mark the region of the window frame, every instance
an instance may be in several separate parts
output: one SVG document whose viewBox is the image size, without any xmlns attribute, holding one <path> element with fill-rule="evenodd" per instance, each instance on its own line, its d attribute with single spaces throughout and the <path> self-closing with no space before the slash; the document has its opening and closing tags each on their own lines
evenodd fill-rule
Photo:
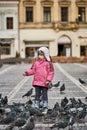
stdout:
<svg viewBox="0 0 87 130">
<path fill-rule="evenodd" d="M 80 7 L 80 6 L 78 7 L 78 20 L 80 23 L 85 23 L 86 22 L 86 7 L 83 6 Z M 82 12 L 80 13 L 80 9 L 84 9 L 84 12 L 83 12 L 84 14 L 82 14 Z M 83 15 L 85 15 L 83 16 Z M 84 17 L 84 18 L 83 18 Z"/>
<path fill-rule="evenodd" d="M 6 17 L 6 28 L 7 30 L 14 29 L 14 17 L 8 17 L 10 16 Z"/>
<path fill-rule="evenodd" d="M 10 45 L 3 45 L 2 48 L 2 54 L 10 55 L 11 53 L 11 49 Z"/>
<path fill-rule="evenodd" d="M 25 7 L 25 20 L 26 22 L 29 22 L 29 23 L 34 22 L 34 7 L 33 6 L 27 6 Z M 32 16 L 31 16 L 32 18 L 30 20 L 27 20 L 27 8 L 32 8 Z M 29 13 L 29 12 L 28 13 Z M 30 12 L 31 13 L 31 12 Z M 31 14 L 30 15 L 31 15 Z M 29 18 L 28 19 L 29 19 Z"/>
<path fill-rule="evenodd" d="M 62 6 L 60 7 L 61 11 L 60 14 L 61 12 L 61 22 L 68 22 L 69 20 L 69 7 L 67 6 Z M 63 8 L 67 9 L 66 12 L 67 10 L 67 17 L 68 18 L 64 17 L 65 20 L 64 21 L 62 16 L 64 16 L 62 15 L 66 16 L 64 13 L 65 13 L 65 11 L 63 12 Z"/>
<path fill-rule="evenodd" d="M 43 22 L 46 23 L 51 23 L 51 18 L 52 20 L 51 15 L 51 7 L 49 6 L 43 6 Z M 47 8 L 48 8 L 48 9 L 47 10 Z"/>
</svg>

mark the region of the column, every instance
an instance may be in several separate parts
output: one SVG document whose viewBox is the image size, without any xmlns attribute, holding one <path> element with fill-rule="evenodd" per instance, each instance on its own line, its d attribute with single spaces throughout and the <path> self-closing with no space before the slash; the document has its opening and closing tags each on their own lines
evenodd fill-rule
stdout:
<svg viewBox="0 0 87 130">
<path fill-rule="evenodd" d="M 38 0 L 36 2 L 34 13 L 35 12 L 34 14 L 35 18 L 35 22 L 39 23 L 40 22 L 41 22 L 42 11 L 41 8 L 41 2 L 42 1 Z"/>
<path fill-rule="evenodd" d="M 76 19 L 77 17 L 78 19 L 78 6 L 77 8 L 75 0 L 72 0 L 71 2 L 70 11 L 70 15 L 69 13 L 70 19 L 69 20 L 74 22 Z"/>
<path fill-rule="evenodd" d="M 58 22 L 59 21 L 58 16 L 59 12 L 58 14 L 58 1 L 56 0 L 54 0 L 54 5 L 52 13 L 55 14 L 53 16 L 53 20 L 54 22 Z"/>
</svg>

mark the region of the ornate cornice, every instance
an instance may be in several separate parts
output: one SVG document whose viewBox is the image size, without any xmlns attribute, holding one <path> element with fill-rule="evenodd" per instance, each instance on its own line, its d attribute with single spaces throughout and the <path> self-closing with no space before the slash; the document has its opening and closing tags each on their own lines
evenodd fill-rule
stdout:
<svg viewBox="0 0 87 130">
<path fill-rule="evenodd" d="M 70 6 L 71 2 L 70 0 L 59 0 L 59 2 L 58 2 L 60 6 Z"/>
<path fill-rule="evenodd" d="M 19 2 L 17 1 L 11 2 L 13 1 L 0 1 L 0 4 L 19 4 Z"/>
<path fill-rule="evenodd" d="M 44 6 L 44 5 L 48 5 L 52 6 L 53 5 L 53 1 L 49 0 L 48 1 L 44 0 L 42 2 L 41 0 L 41 5 Z"/>
<path fill-rule="evenodd" d="M 24 0 L 23 3 L 25 5 L 35 5 L 36 3 L 36 1 L 32 0 L 34 1 Z"/>
<path fill-rule="evenodd" d="M 87 6 L 87 0 L 76 0 L 76 5 L 79 6 Z"/>
<path fill-rule="evenodd" d="M 53 26 L 54 30 L 58 32 L 60 30 L 68 30 L 77 31 L 79 27 L 79 25 L 75 22 L 69 22 L 71 23 L 67 22 L 69 23 L 63 23 L 59 22 L 57 23 L 53 23 Z"/>
</svg>

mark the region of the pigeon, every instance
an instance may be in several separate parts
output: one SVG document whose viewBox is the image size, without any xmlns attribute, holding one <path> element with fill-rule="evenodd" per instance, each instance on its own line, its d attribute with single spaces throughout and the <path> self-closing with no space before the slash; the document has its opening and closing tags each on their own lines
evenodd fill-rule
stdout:
<svg viewBox="0 0 87 130">
<path fill-rule="evenodd" d="M 8 101 L 8 97 L 6 96 L 3 98 L 1 98 L 1 104 L 6 105 L 7 105 Z"/>
<path fill-rule="evenodd" d="M 33 103 L 34 102 L 30 99 L 25 103 L 28 104 L 32 105 Z"/>
<path fill-rule="evenodd" d="M 14 126 L 20 127 L 24 126 L 26 122 L 27 121 L 23 118 L 19 118 L 18 116 L 18 118 L 13 121 L 15 122 L 12 122 L 9 126 L 9 130 L 12 130 L 16 127 Z"/>
<path fill-rule="evenodd" d="M 35 128 L 34 117 L 32 116 L 27 122 L 21 129 L 22 130 L 33 130 Z"/>
<path fill-rule="evenodd" d="M 60 107 L 58 102 L 57 101 L 54 105 L 53 110 L 58 111 L 59 111 Z"/>
<path fill-rule="evenodd" d="M 26 122 L 25 118 L 17 118 L 14 122 L 14 126 L 18 126 L 19 127 L 23 126 Z"/>
<path fill-rule="evenodd" d="M 2 116 L 5 112 L 5 108 L 4 107 L 0 107 L 0 113 Z"/>
<path fill-rule="evenodd" d="M 87 83 L 80 78 L 79 77 L 79 82 L 82 84 L 87 85 Z"/>
<path fill-rule="evenodd" d="M 70 114 L 68 123 L 69 129 L 70 130 L 72 128 L 70 127 L 74 127 L 73 126 L 76 121 L 75 117 L 72 115 L 71 116 Z"/>
<path fill-rule="evenodd" d="M 20 113 L 19 118 L 23 118 L 27 120 L 30 116 L 30 112 L 29 111 L 25 109 L 24 111 Z"/>
<path fill-rule="evenodd" d="M 60 92 L 62 95 L 62 93 L 65 89 L 65 84 L 63 84 L 60 88 Z"/>
<path fill-rule="evenodd" d="M 86 95 L 85 100 L 87 103 L 87 97 Z"/>
<path fill-rule="evenodd" d="M 50 120 L 53 121 L 58 117 L 58 111 L 55 110 L 57 109 L 52 109 L 49 113 L 47 110 L 47 113 L 44 118 L 44 121 L 52 119 Z"/>
<path fill-rule="evenodd" d="M 68 100 L 66 96 L 65 98 L 61 100 L 61 107 L 63 107 L 63 108 L 68 104 Z"/>
<path fill-rule="evenodd" d="M 57 88 L 58 88 L 60 84 L 60 81 L 56 82 L 58 83 L 53 84 L 52 82 L 50 83 L 48 88 L 50 89 L 54 87 Z"/>
<path fill-rule="evenodd" d="M 47 111 L 47 115 L 50 115 L 52 113 L 53 109 L 49 108 Z"/>
<path fill-rule="evenodd" d="M 39 109 L 36 109 L 29 104 L 26 104 L 26 110 L 29 110 L 30 114 L 30 116 L 37 115 L 41 113 Z"/>
<path fill-rule="evenodd" d="M 86 107 L 84 107 L 80 112 L 79 110 L 76 117 L 77 119 L 77 121 L 83 120 L 86 116 L 87 114 Z"/>
<path fill-rule="evenodd" d="M 28 92 L 23 95 L 22 97 L 26 97 L 24 96 L 29 97 L 31 96 L 33 92 L 33 88 L 31 88 Z"/>
<path fill-rule="evenodd" d="M 74 98 L 70 98 L 70 102 L 71 102 L 73 108 L 78 108 L 79 106 L 79 102 L 73 97 Z"/>
<path fill-rule="evenodd" d="M 58 83 L 53 84 L 53 87 L 57 87 L 55 88 L 59 87 L 60 83 L 60 81 L 56 82 Z"/>
<path fill-rule="evenodd" d="M 6 116 L 8 117 L 4 117 L 0 122 L 0 124 L 7 124 L 11 123 L 15 120 L 16 116 L 16 112 L 14 111 L 12 112 L 11 112 Z"/>
<path fill-rule="evenodd" d="M 78 103 L 80 107 L 85 107 L 87 105 L 80 100 L 82 99 L 78 99 Z"/>
<path fill-rule="evenodd" d="M 52 129 L 56 128 L 61 129 L 62 128 L 63 129 L 67 127 L 68 125 L 68 121 L 66 120 L 62 120 L 64 121 L 61 121 L 57 123 L 50 127 L 50 129 Z"/>
</svg>

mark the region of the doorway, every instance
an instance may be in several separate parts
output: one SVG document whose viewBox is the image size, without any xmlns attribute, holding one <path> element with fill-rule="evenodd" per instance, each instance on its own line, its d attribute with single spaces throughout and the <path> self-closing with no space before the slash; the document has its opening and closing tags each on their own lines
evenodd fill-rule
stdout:
<svg viewBox="0 0 87 130">
<path fill-rule="evenodd" d="M 63 56 L 70 57 L 71 55 L 71 41 L 67 36 L 63 36 L 59 38 L 58 43 L 58 56 Z"/>
<path fill-rule="evenodd" d="M 87 47 L 85 46 L 80 46 L 80 55 L 82 56 L 86 56 L 86 49 Z"/>
<path fill-rule="evenodd" d="M 65 44 L 67 45 L 61 44 L 59 44 L 58 47 L 58 56 L 65 56 L 70 57 L 71 55 L 71 45 Z"/>
<path fill-rule="evenodd" d="M 59 49 L 58 53 L 58 57 L 59 56 L 63 55 L 63 50 L 64 46 L 62 45 L 58 45 L 58 51 Z"/>
</svg>

